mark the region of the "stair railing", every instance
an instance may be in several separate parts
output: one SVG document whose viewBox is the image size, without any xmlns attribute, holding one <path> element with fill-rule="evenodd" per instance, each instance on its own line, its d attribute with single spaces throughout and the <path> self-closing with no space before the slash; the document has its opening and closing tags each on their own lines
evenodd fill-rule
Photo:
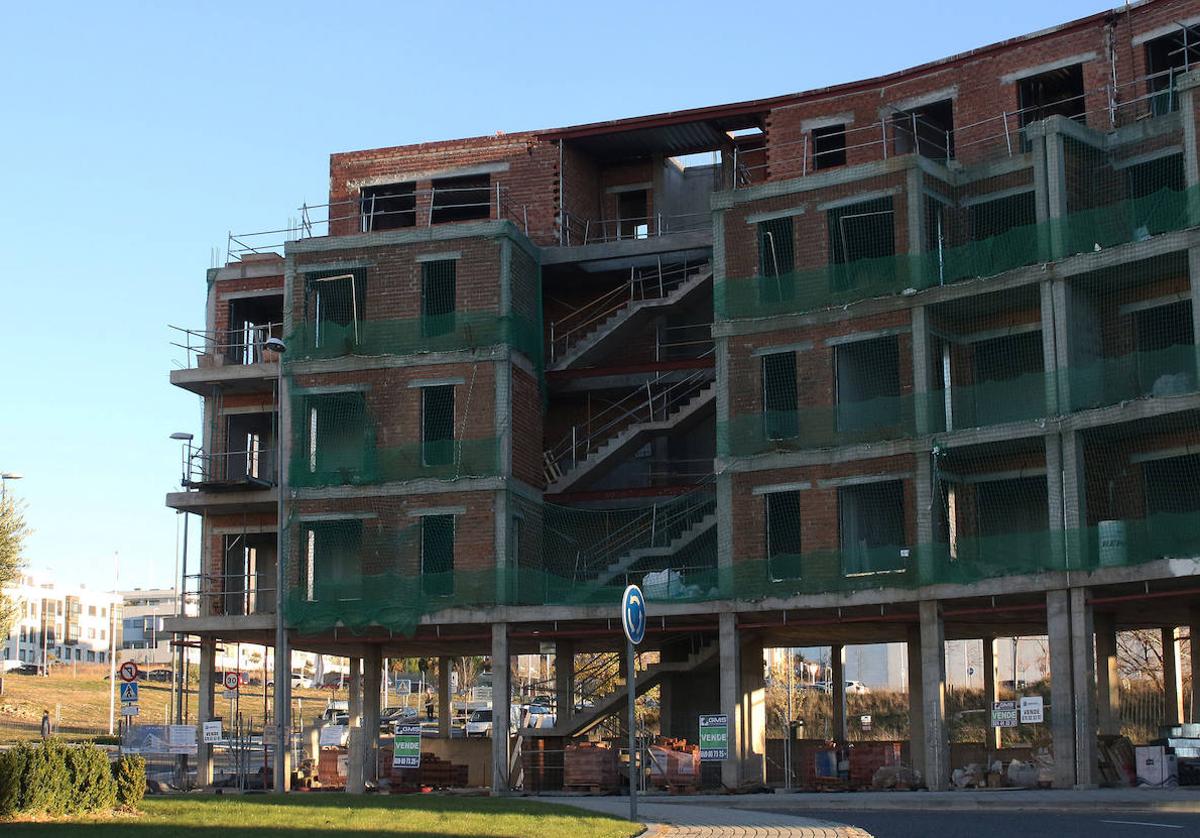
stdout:
<svg viewBox="0 0 1200 838">
<path fill-rule="evenodd" d="M 586 423 L 573 425 L 570 431 L 544 452 L 544 462 L 556 464 L 562 472 L 575 467 L 590 454 L 623 431 L 636 424 L 665 420 L 677 409 L 696 396 L 712 382 L 712 371 L 705 369 L 690 373 L 681 379 L 671 381 L 669 376 L 660 375 L 630 391 L 627 395 L 607 406 L 591 417 Z"/>
<path fill-rule="evenodd" d="M 657 266 L 649 269 L 630 268 L 630 275 L 624 282 L 608 290 L 550 323 L 549 355 L 552 363 L 566 353 L 610 317 L 635 302 L 665 298 L 686 281 L 706 269 L 708 264 L 682 264 L 664 268 L 660 259 Z"/>
</svg>

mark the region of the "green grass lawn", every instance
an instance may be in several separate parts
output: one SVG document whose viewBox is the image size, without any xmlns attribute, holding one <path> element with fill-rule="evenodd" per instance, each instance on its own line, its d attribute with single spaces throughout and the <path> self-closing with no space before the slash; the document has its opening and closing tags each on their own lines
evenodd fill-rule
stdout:
<svg viewBox="0 0 1200 838">
<path fill-rule="evenodd" d="M 330 838 L 340 833 L 355 836 L 440 836 L 444 838 L 474 838 L 478 836 L 526 838 L 629 838 L 642 828 L 628 822 L 567 807 L 524 800 L 426 795 L 349 797 L 339 793 L 293 794 L 284 799 L 274 796 L 194 796 L 146 799 L 142 815 L 103 819 L 83 818 L 71 821 L 5 823 L 0 827 L 5 835 L 84 836 L 91 838 L 240 838 L 247 836 L 307 836 Z"/>
</svg>

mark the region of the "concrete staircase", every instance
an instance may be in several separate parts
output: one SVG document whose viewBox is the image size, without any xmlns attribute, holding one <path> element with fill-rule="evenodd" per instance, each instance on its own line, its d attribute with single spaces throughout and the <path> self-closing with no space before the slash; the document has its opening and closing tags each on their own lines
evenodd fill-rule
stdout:
<svg viewBox="0 0 1200 838">
<path fill-rule="evenodd" d="M 617 458 L 641 445 L 649 435 L 674 431 L 682 428 L 698 419 L 715 405 L 715 383 L 708 382 L 688 398 L 675 405 L 664 419 L 652 421 L 639 421 L 628 425 L 564 471 L 559 463 L 559 473 L 548 472 L 548 477 L 552 478 L 547 489 L 548 494 L 561 493 L 589 477 L 600 473 Z"/>
<path fill-rule="evenodd" d="M 570 344 L 562 353 L 554 358 L 548 366 L 548 370 L 561 370 L 585 364 L 601 354 L 605 344 L 613 346 L 609 341 L 634 332 L 640 327 L 648 314 L 653 314 L 679 303 L 706 287 L 711 288 L 712 272 L 707 266 L 699 272 L 686 277 L 663 296 L 629 301 Z"/>
<path fill-rule="evenodd" d="M 555 727 L 521 730 L 523 734 L 533 736 L 571 737 L 584 735 L 599 725 L 609 717 L 627 709 L 628 691 L 622 688 L 602 698 L 593 706 L 575 714 L 568 720 L 558 722 Z M 636 680 L 636 693 L 639 697 L 662 681 L 663 677 L 671 674 L 688 672 L 709 662 L 718 654 L 718 643 L 713 641 L 689 655 L 686 660 L 653 664 L 638 674 Z"/>
<path fill-rule="evenodd" d="M 602 587 L 608 584 L 642 561 L 648 559 L 672 557 L 715 527 L 717 516 L 714 512 L 705 515 L 689 525 L 669 543 L 661 546 L 640 547 L 633 549 L 622 555 L 604 569 L 594 580 L 595 585 Z"/>
</svg>

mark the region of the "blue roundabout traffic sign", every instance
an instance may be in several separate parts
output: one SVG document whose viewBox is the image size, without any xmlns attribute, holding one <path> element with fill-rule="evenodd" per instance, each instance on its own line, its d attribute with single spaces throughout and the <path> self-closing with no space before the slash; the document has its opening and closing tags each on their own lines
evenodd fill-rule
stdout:
<svg viewBox="0 0 1200 838">
<path fill-rule="evenodd" d="M 621 612 L 622 622 L 625 634 L 630 643 L 636 646 L 640 644 L 644 637 L 646 624 L 645 598 L 637 585 L 629 585 L 624 592 L 621 603 Z"/>
</svg>

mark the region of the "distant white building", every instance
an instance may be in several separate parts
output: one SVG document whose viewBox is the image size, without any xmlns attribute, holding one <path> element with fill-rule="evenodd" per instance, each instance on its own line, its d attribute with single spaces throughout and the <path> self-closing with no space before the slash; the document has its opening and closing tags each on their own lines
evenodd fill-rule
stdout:
<svg viewBox="0 0 1200 838">
<path fill-rule="evenodd" d="M 163 630 L 164 619 L 176 615 L 178 608 L 178 592 L 172 588 L 159 588 L 138 589 L 120 592 L 124 602 L 122 642 L 119 654 L 120 660 L 132 660 L 145 667 L 171 667 L 174 651 L 171 645 L 172 635 Z"/>
<path fill-rule="evenodd" d="M 4 659 L 44 666 L 69 663 L 108 663 L 115 630 L 117 650 L 122 646 L 122 597 L 118 594 L 88 590 L 81 586 L 60 585 L 46 578 L 24 575 L 16 583 L 3 591 L 15 603 L 16 617 L 6 637 L 1 638 Z"/>
</svg>

